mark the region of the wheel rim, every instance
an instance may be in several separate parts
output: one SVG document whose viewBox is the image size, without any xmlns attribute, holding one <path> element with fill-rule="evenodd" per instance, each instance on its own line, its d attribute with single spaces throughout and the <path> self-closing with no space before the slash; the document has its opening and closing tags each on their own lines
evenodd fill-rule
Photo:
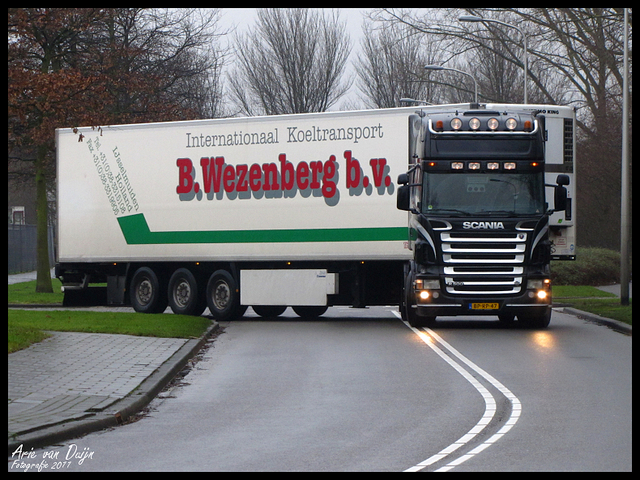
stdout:
<svg viewBox="0 0 640 480">
<path fill-rule="evenodd" d="M 212 299 L 213 303 L 218 310 L 224 310 L 228 305 L 230 300 L 231 292 L 229 286 L 226 282 L 220 281 L 216 283 L 216 284 L 213 290 L 213 294 Z"/>
<path fill-rule="evenodd" d="M 149 279 L 145 277 L 139 284 L 137 290 L 137 299 L 141 305 L 147 305 L 151 301 L 153 294 L 153 288 L 151 283 Z"/>
<path fill-rule="evenodd" d="M 173 298 L 176 305 L 180 307 L 186 307 L 191 297 L 191 288 L 190 284 L 186 281 L 182 279 L 175 287 L 173 294 Z"/>
</svg>

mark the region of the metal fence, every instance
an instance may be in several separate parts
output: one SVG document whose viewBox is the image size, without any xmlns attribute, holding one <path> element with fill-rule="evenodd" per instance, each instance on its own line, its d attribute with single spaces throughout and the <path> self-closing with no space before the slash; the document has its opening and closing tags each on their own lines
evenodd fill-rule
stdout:
<svg viewBox="0 0 640 480">
<path fill-rule="evenodd" d="M 34 225 L 16 225 L 8 224 L 8 273 L 11 274 L 33 271 L 37 269 L 37 253 L 36 249 L 37 239 L 37 227 Z M 49 255 L 49 266 L 53 267 L 55 260 L 55 238 L 53 226 L 49 226 L 48 231 Z"/>
</svg>

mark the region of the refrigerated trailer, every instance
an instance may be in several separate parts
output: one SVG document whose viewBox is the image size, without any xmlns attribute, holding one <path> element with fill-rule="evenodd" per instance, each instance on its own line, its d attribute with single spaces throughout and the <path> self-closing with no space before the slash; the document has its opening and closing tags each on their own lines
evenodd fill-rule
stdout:
<svg viewBox="0 0 640 480">
<path fill-rule="evenodd" d="M 406 280 L 416 257 L 415 229 L 408 221 L 407 213 L 397 208 L 397 197 L 407 173 L 425 158 L 416 141 L 416 119 L 442 112 L 468 111 L 478 106 L 462 104 L 437 106 L 158 123 L 63 129 L 57 130 L 57 168 L 58 262 L 55 270 L 63 285 L 65 304 L 99 302 L 111 305 L 131 305 L 138 312 L 155 313 L 164 311 L 168 304 L 175 313 L 199 315 L 207 308 L 218 321 L 239 318 L 250 305 L 261 316 L 277 315 L 290 306 L 301 316 L 317 316 L 333 305 L 365 306 L 406 304 Z M 576 217 L 559 222 L 564 242 L 571 241 L 566 233 Z M 544 142 L 556 145 L 555 131 Z M 557 213 L 541 212 L 553 221 Z"/>
<path fill-rule="evenodd" d="M 108 305 L 130 304 L 139 312 L 162 312 L 169 305 L 174 312 L 199 315 L 207 307 L 218 320 L 237 318 L 251 305 L 259 314 L 274 315 L 291 305 L 300 315 L 319 315 L 330 305 L 356 306 L 397 304 L 401 292 L 403 264 L 411 258 L 407 237 L 406 213 L 396 210 L 396 177 L 407 169 L 408 117 L 415 109 L 374 110 L 144 124 L 107 126 L 57 130 L 58 206 L 58 255 L 57 276 L 62 280 L 66 303 L 87 302 L 95 290 Z M 100 282 L 107 287 L 91 288 Z"/>
</svg>

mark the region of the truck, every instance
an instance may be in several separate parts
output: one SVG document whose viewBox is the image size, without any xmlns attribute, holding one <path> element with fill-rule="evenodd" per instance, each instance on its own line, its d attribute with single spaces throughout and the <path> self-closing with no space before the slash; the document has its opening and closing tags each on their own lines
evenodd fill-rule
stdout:
<svg viewBox="0 0 640 480">
<path fill-rule="evenodd" d="M 414 326 L 430 326 L 438 316 L 496 315 L 503 324 L 512 324 L 517 316 L 518 324 L 534 328 L 547 328 L 551 317 L 551 293 L 550 260 L 575 260 L 575 204 L 573 198 L 575 151 L 575 110 L 560 106 L 488 104 L 451 108 L 436 108 L 411 115 L 409 122 L 409 169 L 400 175 L 397 202 L 398 209 L 409 212 L 409 242 L 414 257 L 405 264 L 403 292 L 400 308 L 404 319 Z"/>
<path fill-rule="evenodd" d="M 415 323 L 424 316 L 423 290 L 431 290 L 431 301 L 437 300 L 433 279 L 440 283 L 441 300 L 449 295 L 440 242 L 433 235 L 433 225 L 458 225 L 458 213 L 451 210 L 420 211 L 424 202 L 418 199 L 422 172 L 426 181 L 430 153 L 423 148 L 430 135 L 425 129 L 431 117 L 478 110 L 514 110 L 515 106 L 479 106 L 460 104 L 435 106 L 186 121 L 57 129 L 56 134 L 57 166 L 57 253 L 56 276 L 61 279 L 65 305 L 90 304 L 129 305 L 140 313 L 161 313 L 168 307 L 176 314 L 201 315 L 207 309 L 218 322 L 239 319 L 250 306 L 259 316 L 277 316 L 290 307 L 303 318 L 321 316 L 329 306 L 346 305 L 358 308 L 376 305 L 400 305 L 404 317 Z M 533 227 L 548 250 L 565 257 L 576 216 L 563 216 L 540 205 L 540 212 L 465 215 L 463 220 L 475 226 L 501 221 L 504 229 L 528 228 L 532 218 L 557 223 L 556 234 Z M 565 107 L 549 107 L 544 115 L 537 106 L 518 108 L 535 121 L 535 131 L 526 133 L 543 152 L 566 146 L 547 128 L 557 119 L 570 118 Z M 489 301 L 474 293 L 474 303 L 499 304 L 499 309 L 484 309 L 481 313 L 510 313 L 513 294 L 493 292 Z M 517 177 L 494 175 L 483 165 L 476 173 L 487 185 L 521 189 L 522 185 L 506 183 Z M 529 259 L 522 262 L 521 283 L 537 280 Z M 542 154 L 537 159 L 543 171 L 552 162 Z M 472 228 L 480 236 L 493 237 L 491 229 Z M 433 241 L 433 258 L 428 257 L 424 244 Z M 526 248 L 531 248 L 532 233 L 525 231 Z M 461 314 L 444 309 L 434 315 Z M 544 186 L 536 199 L 544 204 Z M 445 223 L 435 224 L 431 214 Z M 507 134 L 494 132 L 496 139 Z M 513 200 L 518 208 L 523 199 Z"/>
</svg>

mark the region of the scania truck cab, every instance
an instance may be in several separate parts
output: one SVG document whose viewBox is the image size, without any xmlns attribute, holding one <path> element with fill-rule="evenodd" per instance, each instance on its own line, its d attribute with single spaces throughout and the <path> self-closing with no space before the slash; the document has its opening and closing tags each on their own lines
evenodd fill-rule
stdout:
<svg viewBox="0 0 640 480">
<path fill-rule="evenodd" d="M 575 259 L 575 202 L 566 187 L 573 188 L 574 148 L 574 110 L 568 107 L 524 105 L 471 105 L 465 109 L 460 106 L 440 110 L 433 106 L 417 112 L 409 119 L 409 169 L 398 177 L 397 208 L 408 211 L 408 241 L 414 257 L 405 264 L 403 291 L 400 308 L 404 319 L 414 326 L 430 326 L 438 316 L 495 315 L 506 324 L 514 322 L 534 328 L 547 328 L 551 317 L 550 259 Z"/>
</svg>

